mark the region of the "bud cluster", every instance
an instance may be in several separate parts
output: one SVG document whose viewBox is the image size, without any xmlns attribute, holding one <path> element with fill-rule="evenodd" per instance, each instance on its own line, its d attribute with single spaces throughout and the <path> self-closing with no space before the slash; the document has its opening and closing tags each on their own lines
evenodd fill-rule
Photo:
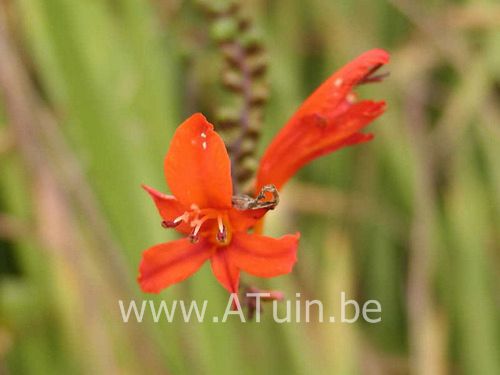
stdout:
<svg viewBox="0 0 500 375">
<path fill-rule="evenodd" d="M 260 34 L 249 16 L 245 14 L 239 0 L 221 0 L 217 1 L 199 0 L 200 4 L 210 17 L 211 21 L 211 37 L 218 45 L 224 59 L 224 66 L 221 73 L 221 82 L 226 91 L 232 94 L 232 100 L 220 107 L 217 112 L 217 129 L 224 139 L 232 161 L 233 181 L 235 191 L 248 192 L 257 167 L 255 152 L 260 134 L 260 129 L 263 118 L 263 110 L 268 98 L 269 92 L 266 80 L 267 59 Z"/>
</svg>

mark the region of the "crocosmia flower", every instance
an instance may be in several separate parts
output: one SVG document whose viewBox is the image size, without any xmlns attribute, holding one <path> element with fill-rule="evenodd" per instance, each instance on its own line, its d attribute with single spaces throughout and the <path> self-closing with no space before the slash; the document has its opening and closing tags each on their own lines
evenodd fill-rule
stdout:
<svg viewBox="0 0 500 375">
<path fill-rule="evenodd" d="M 261 160 L 256 179 L 257 198 L 234 196 L 231 175 L 231 162 L 223 141 L 203 115 L 196 113 L 177 128 L 164 162 L 164 173 L 172 195 L 165 195 L 148 186 L 143 186 L 153 199 L 163 220 L 162 225 L 166 228 L 174 228 L 185 236 L 181 239 L 159 244 L 148 249 L 143 253 L 138 280 L 143 291 L 156 293 L 169 286 L 185 279 L 198 270 L 206 261 L 210 260 L 213 273 L 222 286 L 234 294 L 238 291 L 240 270 L 259 277 L 273 277 L 289 273 L 296 261 L 299 233 L 275 239 L 259 234 L 263 216 L 277 204 L 277 196 L 270 198 L 268 193 L 280 188 L 305 164 L 316 158 L 341 148 L 370 140 L 372 135 L 359 132 L 384 111 L 385 103 L 368 100 L 358 100 L 353 90 L 359 84 L 378 81 L 383 77 L 374 75 L 375 71 L 390 60 L 388 54 L 382 50 L 372 50 L 361 55 L 328 78 L 301 106 L 270 144 Z M 251 228 L 259 227 L 251 234 Z"/>
<path fill-rule="evenodd" d="M 359 84 L 379 81 L 383 76 L 375 76 L 376 70 L 389 61 L 389 54 L 383 50 L 375 49 L 364 53 L 340 69 L 327 79 L 300 107 L 272 141 L 262 157 L 257 175 L 257 189 L 264 185 L 272 183 L 279 189 L 304 165 L 316 158 L 330 153 L 344 147 L 368 141 L 373 138 L 372 134 L 366 134 L 359 132 L 376 118 L 382 114 L 385 108 L 385 101 L 358 100 L 353 90 Z"/>
<path fill-rule="evenodd" d="M 157 292 L 188 277 L 201 267 L 205 261 L 210 260 L 213 273 L 219 282 L 229 291 L 233 293 L 238 291 L 240 270 L 261 277 L 272 277 L 289 273 L 295 263 L 299 234 L 289 235 L 276 239 L 256 234 L 251 234 L 247 232 L 265 213 L 268 208 L 241 210 L 233 207 L 233 193 L 230 160 L 223 141 L 203 115 L 195 114 L 188 119 L 176 130 L 164 162 L 164 170 L 167 183 L 173 195 L 165 195 L 149 187 L 144 186 L 153 199 L 163 220 L 162 225 L 167 228 L 174 228 L 185 235 L 185 238 L 153 246 L 144 252 L 140 268 L 139 283 L 145 292 Z"/>
</svg>

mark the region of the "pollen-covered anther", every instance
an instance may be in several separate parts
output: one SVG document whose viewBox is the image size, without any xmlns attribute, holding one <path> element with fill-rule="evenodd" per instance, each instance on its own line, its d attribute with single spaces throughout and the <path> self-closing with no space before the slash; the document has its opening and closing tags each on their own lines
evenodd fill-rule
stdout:
<svg viewBox="0 0 500 375">
<path fill-rule="evenodd" d="M 224 243 L 226 241 L 227 237 L 227 232 L 224 227 L 224 230 L 221 232 L 217 232 L 216 238 L 218 242 Z"/>
<path fill-rule="evenodd" d="M 191 243 L 195 244 L 196 243 L 199 241 L 199 235 L 196 231 L 196 229 L 192 229 L 194 230 L 188 235 L 188 237 Z"/>
<path fill-rule="evenodd" d="M 227 231 L 225 226 L 224 225 L 220 216 L 218 216 L 218 231 L 216 235 L 216 240 L 221 243 L 224 243 L 227 239 Z"/>
<path fill-rule="evenodd" d="M 181 224 L 182 221 L 187 222 L 187 221 L 189 217 L 189 213 L 185 212 L 184 214 L 178 217 L 173 220 L 165 220 L 161 222 L 162 227 L 167 229 L 174 228 Z"/>
<path fill-rule="evenodd" d="M 161 222 L 161 226 L 166 229 L 173 228 L 177 227 L 181 222 L 182 221 L 169 220 L 165 220 Z"/>
<path fill-rule="evenodd" d="M 199 219 L 197 214 L 196 219 L 195 219 L 190 222 L 191 227 L 193 227 L 192 231 L 191 232 L 188 237 L 192 244 L 193 243 L 197 243 L 199 240 L 199 232 L 203 224 L 209 217 L 206 216 L 200 219 Z"/>
</svg>

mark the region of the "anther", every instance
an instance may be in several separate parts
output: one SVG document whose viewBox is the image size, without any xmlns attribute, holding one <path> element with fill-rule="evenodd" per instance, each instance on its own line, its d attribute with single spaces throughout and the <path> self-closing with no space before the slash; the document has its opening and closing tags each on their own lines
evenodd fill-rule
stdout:
<svg viewBox="0 0 500 375">
<path fill-rule="evenodd" d="M 221 216 L 218 216 L 217 218 L 218 228 L 218 232 L 216 236 L 216 240 L 219 242 L 223 243 L 226 241 L 227 237 L 227 232 L 225 227 Z"/>
<path fill-rule="evenodd" d="M 197 232 L 198 231 L 193 230 L 189 235 L 188 237 L 191 243 L 194 244 L 198 242 L 199 240 L 199 236 Z"/>
<path fill-rule="evenodd" d="M 166 229 L 173 228 L 177 227 L 182 221 L 183 220 L 165 220 L 161 222 L 161 226 Z"/>
<path fill-rule="evenodd" d="M 377 82 L 381 81 L 388 76 L 389 76 L 389 72 L 382 73 L 376 74 L 376 71 L 383 65 L 381 64 L 380 64 L 373 67 L 357 84 L 359 85 Z"/>
<path fill-rule="evenodd" d="M 216 237 L 217 241 L 223 243 L 226 241 L 227 237 L 227 232 L 225 227 L 223 225 L 223 227 L 222 231 L 218 231 Z"/>
</svg>

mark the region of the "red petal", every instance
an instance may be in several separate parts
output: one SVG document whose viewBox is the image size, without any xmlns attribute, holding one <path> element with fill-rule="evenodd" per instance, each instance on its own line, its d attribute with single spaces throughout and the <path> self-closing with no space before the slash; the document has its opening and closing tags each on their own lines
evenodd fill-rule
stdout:
<svg viewBox="0 0 500 375">
<path fill-rule="evenodd" d="M 192 244 L 187 238 L 166 243 L 160 244 L 147 249 L 143 254 L 139 269 L 139 274 L 138 281 L 141 287 L 144 292 L 157 293 L 171 285 L 179 282 L 187 278 L 200 268 L 203 263 L 212 255 L 212 246 L 206 241 L 201 240 L 196 244 Z"/>
<path fill-rule="evenodd" d="M 273 277 L 289 273 L 292 269 L 296 261 L 296 255 L 300 234 L 290 235 L 286 235 L 278 239 L 268 237 L 254 234 L 249 234 L 240 232 L 233 235 L 232 241 L 228 248 L 227 252 L 232 262 L 239 268 L 253 275 L 261 277 Z"/>
<path fill-rule="evenodd" d="M 189 207 L 194 203 L 201 208 L 231 208 L 232 187 L 230 161 L 223 141 L 203 115 L 198 113 L 192 116 L 179 126 L 174 135 L 164 162 L 164 169 L 167 182 L 173 194 L 184 206 Z"/>
<path fill-rule="evenodd" d="M 388 62 L 389 56 L 384 50 L 373 50 L 365 53 L 343 67 L 324 82 L 303 104 L 276 136 L 263 155 L 257 175 L 257 192 L 263 185 L 273 183 L 279 190 L 298 169 L 313 159 L 348 145 L 358 143 L 362 140 L 366 141 L 368 137 L 360 135 L 353 136 L 377 117 L 383 113 L 385 106 L 384 102 L 363 101 L 353 104 L 348 97 L 355 85 L 372 73 L 374 69 Z"/>
<path fill-rule="evenodd" d="M 306 99 L 294 116 L 302 117 L 308 114 L 320 112 L 321 113 L 328 113 L 333 109 L 344 103 L 345 98 L 352 91 L 354 87 L 375 69 L 388 63 L 390 58 L 388 53 L 381 49 L 374 49 L 364 53 L 345 65 L 326 80 Z"/>
<path fill-rule="evenodd" d="M 228 248 L 223 248 L 217 250 L 215 254 L 211 258 L 211 262 L 212 270 L 215 276 L 222 286 L 226 289 L 231 293 L 237 293 L 239 286 L 239 269 L 232 263 L 227 255 Z"/>
<path fill-rule="evenodd" d="M 156 206 L 161 217 L 166 221 L 172 221 L 182 215 L 186 210 L 182 204 L 173 196 L 164 194 L 146 185 L 141 185 L 149 194 L 153 200 Z M 186 234 L 191 232 L 192 228 L 186 223 L 183 222 L 174 228 L 182 233 Z"/>
<path fill-rule="evenodd" d="M 259 209 L 251 210 L 253 209 L 245 210 L 239 210 L 232 208 L 229 212 L 229 219 L 231 223 L 231 229 L 236 232 L 245 231 L 254 226 L 266 213 L 270 209 L 264 208 Z"/>
<path fill-rule="evenodd" d="M 302 136 L 290 138 L 288 148 L 278 147 L 271 153 L 266 153 L 260 164 L 258 175 L 258 188 L 266 184 L 272 183 L 279 189 L 304 165 L 317 158 L 342 148 L 373 139 L 372 135 L 360 133 L 359 130 L 366 126 L 383 112 L 385 106 L 384 102 L 363 101 L 352 105 L 346 112 L 336 118 L 322 120 L 311 118 L 303 122 L 304 131 L 297 132 Z M 294 149 L 296 152 L 290 153 L 290 149 Z"/>
</svg>

